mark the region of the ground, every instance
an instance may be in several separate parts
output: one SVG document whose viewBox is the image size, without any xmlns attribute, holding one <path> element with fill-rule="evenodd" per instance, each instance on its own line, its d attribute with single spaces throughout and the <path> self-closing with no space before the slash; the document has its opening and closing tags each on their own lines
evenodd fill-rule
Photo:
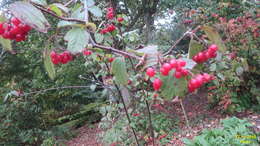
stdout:
<svg viewBox="0 0 260 146">
<path fill-rule="evenodd" d="M 168 145 L 180 146 L 184 145 L 181 139 L 184 138 L 192 138 L 200 133 L 203 129 L 210 128 L 214 128 L 219 127 L 219 123 L 221 119 L 224 119 L 231 116 L 235 116 L 239 118 L 246 118 L 254 125 L 253 129 L 257 132 L 260 132 L 260 114 L 257 114 L 250 111 L 245 111 L 240 113 L 232 114 L 234 115 L 225 114 L 215 108 L 209 109 L 208 104 L 209 106 L 208 100 L 207 102 L 205 91 L 197 94 L 189 96 L 183 100 L 183 104 L 187 113 L 191 127 L 190 131 L 185 122 L 185 119 L 182 112 L 180 104 L 177 102 L 174 103 L 170 102 L 165 103 L 165 107 L 168 109 L 163 111 L 173 115 L 177 115 L 180 117 L 180 121 L 184 121 L 179 123 L 179 127 L 181 128 L 180 133 L 174 133 L 172 136 L 172 141 Z M 82 127 L 77 130 L 79 132 L 78 136 L 72 139 L 65 144 L 71 146 L 103 146 L 98 140 L 97 135 L 100 131 L 98 127 L 98 122 L 94 125 L 86 125 Z"/>
</svg>

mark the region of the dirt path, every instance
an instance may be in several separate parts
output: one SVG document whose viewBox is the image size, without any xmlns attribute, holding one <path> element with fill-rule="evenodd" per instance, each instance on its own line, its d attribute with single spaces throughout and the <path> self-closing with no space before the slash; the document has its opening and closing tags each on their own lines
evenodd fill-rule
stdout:
<svg viewBox="0 0 260 146">
<path fill-rule="evenodd" d="M 97 134 L 101 131 L 98 127 L 98 124 L 94 124 L 96 125 L 86 125 L 78 129 L 77 130 L 78 134 L 77 137 L 74 138 L 67 142 L 66 141 L 66 146 L 101 146 L 103 145 L 99 143 L 97 139 Z"/>
<path fill-rule="evenodd" d="M 185 109 L 187 112 L 192 130 L 191 129 L 191 133 L 186 125 L 184 117 L 179 103 L 172 103 L 168 102 L 162 107 L 167 107 L 163 109 L 153 109 L 159 112 L 163 112 L 172 115 L 178 116 L 182 122 L 179 123 L 179 126 L 181 133 L 172 133 L 172 140 L 169 144 L 169 146 L 183 146 L 182 138 L 188 138 L 190 139 L 199 134 L 204 128 L 210 128 L 208 129 L 219 127 L 220 120 L 228 117 L 235 116 L 242 119 L 247 118 L 254 126 L 254 131 L 260 132 L 260 114 L 258 114 L 248 111 L 232 115 L 224 114 L 217 110 L 217 108 L 208 108 L 209 103 L 207 102 L 206 97 L 204 93 L 199 94 L 191 96 L 186 98 L 183 102 Z M 65 144 L 71 146 L 102 146 L 102 144 L 98 142 L 97 138 L 97 134 L 102 131 L 97 127 L 98 123 L 93 126 L 86 125 L 82 127 L 77 130 L 79 133 L 77 137 L 72 139 Z"/>
</svg>

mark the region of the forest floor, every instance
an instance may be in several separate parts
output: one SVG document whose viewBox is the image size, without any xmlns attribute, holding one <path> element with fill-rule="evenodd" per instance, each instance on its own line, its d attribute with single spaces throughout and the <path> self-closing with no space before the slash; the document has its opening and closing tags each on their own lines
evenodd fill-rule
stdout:
<svg viewBox="0 0 260 146">
<path fill-rule="evenodd" d="M 254 125 L 253 129 L 257 132 L 260 132 L 260 115 L 250 111 L 247 111 L 231 115 L 222 113 L 217 107 L 209 109 L 208 105 L 209 105 L 208 101 L 205 96 L 206 94 L 202 92 L 198 94 L 189 96 L 183 100 L 183 104 L 187 113 L 190 123 L 191 131 L 187 126 L 179 102 L 174 103 L 170 102 L 166 103 L 164 107 L 168 107 L 161 112 L 163 112 L 174 115 L 178 116 L 180 120 L 179 127 L 181 132 L 177 133 L 173 133 L 172 137 L 172 141 L 167 145 L 172 146 L 184 146 L 182 139 L 185 138 L 191 139 L 195 136 L 199 134 L 203 129 L 207 129 L 216 128 L 220 126 L 220 120 L 224 119 L 228 117 L 235 116 L 242 119 L 246 118 Z M 72 139 L 65 144 L 71 146 L 103 146 L 98 140 L 97 135 L 102 131 L 98 127 L 98 123 L 93 125 L 86 125 L 78 129 L 77 128 L 78 136 Z"/>
</svg>

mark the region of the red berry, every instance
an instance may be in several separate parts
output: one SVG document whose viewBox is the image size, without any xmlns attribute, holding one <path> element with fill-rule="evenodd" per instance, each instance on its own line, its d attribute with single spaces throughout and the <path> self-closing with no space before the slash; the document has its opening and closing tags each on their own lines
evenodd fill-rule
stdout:
<svg viewBox="0 0 260 146">
<path fill-rule="evenodd" d="M 111 57 L 112 58 L 108 58 L 108 62 L 112 63 L 113 62 L 115 58 Z"/>
<path fill-rule="evenodd" d="M 199 52 L 201 53 L 198 53 L 198 61 L 196 62 L 200 63 L 204 62 L 206 59 L 206 57 L 204 53 L 203 52 Z"/>
<path fill-rule="evenodd" d="M 88 50 L 84 50 L 83 53 L 84 56 L 87 56 L 92 54 L 92 52 Z"/>
<path fill-rule="evenodd" d="M 186 62 L 182 60 L 178 60 L 178 64 L 180 67 L 184 67 L 186 64 Z"/>
<path fill-rule="evenodd" d="M 114 31 L 116 28 L 113 24 L 111 24 L 107 26 L 107 31 L 110 32 Z"/>
<path fill-rule="evenodd" d="M 60 63 L 60 60 L 56 58 L 51 58 L 52 63 L 56 65 Z"/>
<path fill-rule="evenodd" d="M 188 70 L 184 69 L 182 69 L 181 73 L 183 76 L 187 76 L 189 74 Z"/>
<path fill-rule="evenodd" d="M 21 22 L 18 18 L 14 17 L 11 19 L 11 23 L 16 26 L 18 26 Z"/>
<path fill-rule="evenodd" d="M 178 65 L 177 60 L 176 59 L 172 59 L 170 62 L 170 64 L 172 68 L 176 68 Z"/>
<path fill-rule="evenodd" d="M 147 68 L 146 72 L 147 76 L 152 77 L 156 74 L 155 73 L 154 69 L 150 67 L 151 68 Z"/>
<path fill-rule="evenodd" d="M 205 73 L 204 72 L 203 77 L 205 82 L 209 82 L 211 80 L 211 76 L 209 74 Z"/>
<path fill-rule="evenodd" d="M 0 23 L 0 35 L 1 35 L 5 32 L 5 28 L 4 30 L 3 25 L 4 24 Z"/>
<path fill-rule="evenodd" d="M 25 38 L 26 40 L 25 35 L 17 34 L 15 38 L 16 42 L 20 42 L 25 40 Z"/>
<path fill-rule="evenodd" d="M 155 91 L 157 91 L 161 88 L 162 84 L 162 81 L 160 79 L 156 78 L 153 82 L 153 87 Z"/>
<path fill-rule="evenodd" d="M 124 18 L 120 17 L 119 18 L 118 16 L 117 21 L 120 22 L 124 21 Z"/>
<path fill-rule="evenodd" d="M 183 70 L 182 67 L 178 66 L 175 70 L 178 72 L 181 72 Z"/>
<path fill-rule="evenodd" d="M 50 56 L 52 58 L 57 58 L 57 54 L 58 55 L 55 51 L 51 51 Z"/>
<path fill-rule="evenodd" d="M 213 44 L 209 46 L 208 49 L 210 52 L 211 53 L 212 52 L 216 52 L 218 50 L 218 46 L 214 44 Z"/>
<path fill-rule="evenodd" d="M 162 67 L 161 69 L 160 67 L 160 71 L 163 76 L 167 76 L 169 73 L 169 71 Z"/>
<path fill-rule="evenodd" d="M 168 63 L 164 63 L 162 67 L 163 68 L 167 71 L 169 72 L 172 68 L 170 64 Z"/>
<path fill-rule="evenodd" d="M 176 79 L 177 78 L 178 79 L 182 77 L 182 73 L 177 71 L 176 71 L 174 75 Z"/>
<path fill-rule="evenodd" d="M 195 55 L 195 57 L 194 55 L 192 59 L 196 62 L 200 62 L 198 60 L 198 55 Z"/>
<path fill-rule="evenodd" d="M 10 33 L 14 35 L 21 34 L 22 31 L 21 31 L 19 27 L 14 26 L 10 31 Z"/>
</svg>

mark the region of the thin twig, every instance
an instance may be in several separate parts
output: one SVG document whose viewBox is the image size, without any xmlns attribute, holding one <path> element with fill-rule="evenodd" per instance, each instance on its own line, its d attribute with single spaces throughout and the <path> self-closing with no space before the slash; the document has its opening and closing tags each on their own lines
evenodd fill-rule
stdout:
<svg viewBox="0 0 260 146">
<path fill-rule="evenodd" d="M 135 138 L 137 146 L 138 145 L 139 146 L 139 144 L 137 136 L 135 130 L 131 125 L 131 121 L 128 111 L 126 107 L 126 105 L 123 98 L 122 93 L 121 93 L 119 88 L 116 83 L 115 86 L 122 101 L 125 112 L 127 117 L 130 128 L 131 128 Z"/>
<path fill-rule="evenodd" d="M 76 0 L 71 0 L 65 4 L 63 5 L 66 7 L 75 1 Z"/>
<path fill-rule="evenodd" d="M 181 98 L 180 101 L 180 102 L 183 113 L 186 121 L 187 127 L 188 125 L 189 130 L 191 130 L 191 129 L 187 115 L 185 110 L 184 107 L 182 100 Z"/>
<path fill-rule="evenodd" d="M 59 19 L 67 21 L 79 22 L 80 23 L 85 23 L 85 21 L 83 20 L 73 18 L 69 18 L 56 15 L 55 13 L 50 10 L 49 10 L 45 8 L 41 5 L 37 4 L 33 2 L 29 2 L 37 8 L 44 12 L 49 14 Z"/>
<path fill-rule="evenodd" d="M 78 88 L 90 88 L 90 86 L 66 86 L 62 87 L 59 87 L 46 89 L 32 92 L 28 93 L 25 93 L 19 96 L 26 96 L 34 94 L 44 93 L 48 91 L 56 90 L 65 89 L 71 89 L 75 88 L 73 89 Z"/>
<path fill-rule="evenodd" d="M 90 40 L 93 46 L 98 48 L 113 52 L 114 52 L 121 55 L 126 56 L 137 59 L 137 60 L 141 60 L 141 58 L 132 54 L 119 50 L 112 47 L 105 46 L 97 44 L 96 44 L 92 38 L 91 36 L 90 39 Z"/>
</svg>

